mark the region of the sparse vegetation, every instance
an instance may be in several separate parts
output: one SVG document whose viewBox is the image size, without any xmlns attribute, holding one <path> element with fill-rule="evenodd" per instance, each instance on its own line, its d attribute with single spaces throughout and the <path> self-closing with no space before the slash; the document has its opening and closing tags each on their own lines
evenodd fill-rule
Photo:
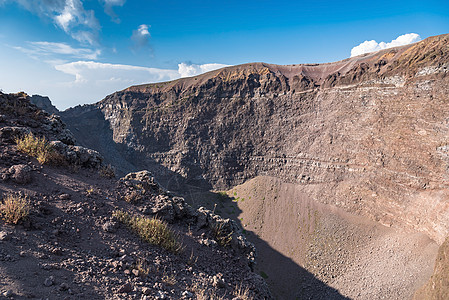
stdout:
<svg viewBox="0 0 449 300">
<path fill-rule="evenodd" d="M 29 133 L 21 137 L 16 138 L 15 142 L 16 142 L 18 150 L 28 155 L 36 158 L 40 164 L 55 164 L 62 163 L 63 159 L 61 155 L 55 151 L 52 147 L 48 142 L 45 137 L 40 138 L 35 136 L 31 133 Z"/>
<path fill-rule="evenodd" d="M 222 300 L 226 297 L 217 295 L 217 290 L 215 289 L 208 289 L 209 284 L 205 282 L 203 282 L 205 283 L 195 282 L 191 289 L 191 290 L 195 295 L 197 300 Z"/>
<path fill-rule="evenodd" d="M 170 229 L 166 223 L 161 220 L 157 218 L 150 218 L 144 217 L 132 216 L 125 212 L 118 210 L 113 212 L 113 214 L 118 220 L 132 230 L 137 233 L 137 235 L 150 244 L 157 245 L 175 254 L 180 252 L 182 248 L 182 244 L 178 241 L 179 237 L 174 231 Z"/>
<path fill-rule="evenodd" d="M 22 220 L 26 218 L 29 214 L 30 209 L 30 205 L 28 197 L 15 194 L 7 194 L 3 201 L 3 202 L 0 206 L 0 214 L 2 218 L 6 223 L 17 224 Z"/>
<path fill-rule="evenodd" d="M 195 256 L 193 252 L 193 250 L 192 248 L 190 256 L 187 262 L 188 265 L 191 266 L 195 265 L 197 263 L 198 259 L 199 258 Z"/>
<path fill-rule="evenodd" d="M 100 176 L 107 178 L 115 178 L 116 174 L 115 173 L 115 169 L 111 166 L 113 165 L 107 164 L 109 165 L 105 165 L 100 168 L 99 171 Z"/>
<path fill-rule="evenodd" d="M 123 196 L 123 200 L 129 203 L 135 203 L 133 204 L 140 202 L 143 198 L 143 193 L 140 191 L 133 190 L 128 193 L 127 193 Z"/>
<path fill-rule="evenodd" d="M 94 194 L 94 190 L 93 187 L 90 187 L 90 188 L 86 190 L 87 195 L 90 196 Z"/>
<path fill-rule="evenodd" d="M 220 246 L 225 247 L 229 246 L 232 240 L 232 236 L 233 232 L 227 233 L 225 232 L 223 223 L 222 223 L 214 225 L 212 229 L 212 230 L 214 238 Z"/>
<path fill-rule="evenodd" d="M 144 278 L 150 273 L 150 268 L 144 259 L 139 259 L 135 265 L 135 267 L 134 268 L 138 270 L 140 276 Z"/>
<path fill-rule="evenodd" d="M 162 282 L 163 282 L 168 285 L 171 286 L 175 285 L 177 282 L 177 280 L 175 274 L 172 274 L 168 275 L 165 271 L 164 274 L 162 277 Z"/>
<path fill-rule="evenodd" d="M 244 288 L 241 284 L 240 286 L 236 286 L 236 287 L 234 290 L 233 294 L 237 299 L 242 300 L 252 300 L 254 299 L 251 295 L 249 288 L 247 287 Z"/>
</svg>

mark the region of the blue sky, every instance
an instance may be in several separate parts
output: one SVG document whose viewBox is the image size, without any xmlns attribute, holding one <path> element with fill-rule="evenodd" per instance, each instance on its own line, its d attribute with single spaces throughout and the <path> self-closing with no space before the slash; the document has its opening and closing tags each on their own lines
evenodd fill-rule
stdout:
<svg viewBox="0 0 449 300">
<path fill-rule="evenodd" d="M 403 43 L 412 42 L 434 35 L 449 33 L 449 1 L 278 1 L 185 1 L 81 0 L 0 0 L 0 88 L 7 92 L 25 91 L 29 94 L 40 94 L 49 96 L 56 106 L 61 109 L 80 104 L 96 102 L 113 92 L 135 84 L 168 80 L 193 75 L 219 67 L 257 61 L 280 64 L 331 62 L 349 57 L 353 48 L 353 55 Z"/>
</svg>

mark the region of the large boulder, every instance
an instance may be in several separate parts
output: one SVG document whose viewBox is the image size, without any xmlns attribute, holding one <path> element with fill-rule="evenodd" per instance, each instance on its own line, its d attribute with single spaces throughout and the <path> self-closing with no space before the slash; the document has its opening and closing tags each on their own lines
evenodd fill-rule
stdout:
<svg viewBox="0 0 449 300">
<path fill-rule="evenodd" d="M 50 143 L 53 149 L 59 153 L 69 164 L 74 165 L 78 165 L 83 167 L 92 168 L 97 168 L 101 167 L 103 161 L 103 157 L 97 151 L 80 146 L 68 145 L 60 141 L 51 141 Z"/>
</svg>

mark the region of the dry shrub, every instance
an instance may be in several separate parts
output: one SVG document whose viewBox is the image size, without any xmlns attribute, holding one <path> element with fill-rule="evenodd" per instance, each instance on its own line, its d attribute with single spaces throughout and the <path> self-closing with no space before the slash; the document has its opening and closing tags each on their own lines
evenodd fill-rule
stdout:
<svg viewBox="0 0 449 300">
<path fill-rule="evenodd" d="M 15 140 L 17 145 L 18 150 L 28 155 L 36 158 L 40 164 L 64 164 L 65 160 L 62 155 L 55 151 L 52 146 L 48 142 L 45 137 L 40 138 L 35 136 L 31 132 Z"/>
<path fill-rule="evenodd" d="M 110 164 L 108 165 L 102 166 L 99 171 L 100 176 L 107 178 L 115 178 L 116 174 L 115 175 L 115 170 Z"/>
<path fill-rule="evenodd" d="M 161 280 L 166 284 L 170 286 L 174 286 L 177 282 L 177 280 L 175 274 L 170 274 L 164 273 Z"/>
<path fill-rule="evenodd" d="M 7 194 L 3 202 L 0 206 L 0 214 L 2 218 L 6 223 L 17 224 L 29 215 L 30 207 L 29 199 L 25 196 L 21 196 L 16 194 Z"/>
<path fill-rule="evenodd" d="M 175 254 L 180 252 L 182 248 L 182 244 L 178 241 L 179 237 L 174 231 L 170 229 L 166 223 L 159 219 L 154 217 L 152 218 L 132 216 L 125 212 L 118 210 L 113 212 L 113 214 L 118 220 L 132 230 L 137 233 L 137 235 L 150 244 L 157 245 Z"/>
<path fill-rule="evenodd" d="M 248 287 L 244 288 L 241 284 L 240 286 L 236 286 L 233 292 L 234 297 L 235 296 L 234 300 L 236 298 L 240 300 L 251 300 L 255 299 L 251 296 L 250 290 Z"/>
<path fill-rule="evenodd" d="M 197 300 L 224 300 L 226 296 L 222 296 L 218 295 L 217 290 L 215 287 L 210 287 L 210 283 L 204 280 L 203 282 L 195 282 L 190 289 L 190 291 L 194 294 L 195 294 Z"/>
</svg>

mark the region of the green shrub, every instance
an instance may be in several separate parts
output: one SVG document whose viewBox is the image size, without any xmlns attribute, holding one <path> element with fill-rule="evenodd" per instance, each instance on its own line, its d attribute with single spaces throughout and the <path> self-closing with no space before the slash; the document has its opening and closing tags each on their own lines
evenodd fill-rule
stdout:
<svg viewBox="0 0 449 300">
<path fill-rule="evenodd" d="M 159 246 L 175 254 L 180 252 L 182 248 L 182 244 L 178 241 L 179 237 L 174 231 L 170 229 L 166 223 L 159 219 L 154 217 L 152 218 L 132 216 L 125 212 L 118 210 L 113 212 L 113 216 L 115 217 L 122 223 L 135 232 L 140 237 L 145 241 L 151 244 Z"/>
<path fill-rule="evenodd" d="M 0 214 L 2 218 L 6 223 L 17 224 L 29 215 L 30 207 L 29 199 L 25 196 L 21 196 L 16 194 L 7 194 L 3 202 L 0 206 Z"/>
</svg>

